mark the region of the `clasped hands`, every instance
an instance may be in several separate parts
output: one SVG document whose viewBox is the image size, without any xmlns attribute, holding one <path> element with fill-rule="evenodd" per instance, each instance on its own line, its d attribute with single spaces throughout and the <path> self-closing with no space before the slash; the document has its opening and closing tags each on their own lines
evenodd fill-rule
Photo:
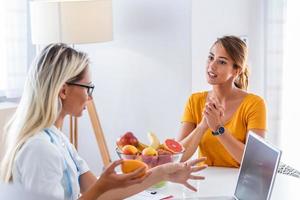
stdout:
<svg viewBox="0 0 300 200">
<path fill-rule="evenodd" d="M 223 125 L 223 123 L 222 119 L 224 116 L 224 108 L 215 97 L 210 97 L 209 96 L 208 101 L 205 105 L 205 108 L 202 114 L 203 114 L 204 118 L 203 116 L 202 120 L 199 125 L 204 126 L 206 130 L 208 128 L 209 128 L 213 131 L 216 131 L 219 127 L 219 126 Z"/>
</svg>

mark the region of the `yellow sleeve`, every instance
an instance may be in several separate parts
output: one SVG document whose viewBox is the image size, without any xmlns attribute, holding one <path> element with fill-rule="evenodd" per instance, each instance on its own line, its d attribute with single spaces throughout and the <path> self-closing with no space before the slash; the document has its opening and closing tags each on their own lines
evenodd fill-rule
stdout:
<svg viewBox="0 0 300 200">
<path fill-rule="evenodd" d="M 182 122 L 189 122 L 197 124 L 195 117 L 193 115 L 193 110 L 194 106 L 193 105 L 192 97 L 191 95 L 186 103 L 183 115 L 181 121 Z"/>
<path fill-rule="evenodd" d="M 264 100 L 261 98 L 257 99 L 252 105 L 248 105 L 250 106 L 248 115 L 247 116 L 247 130 L 254 129 L 261 129 L 265 130 L 267 129 L 266 120 L 267 116 L 266 106 Z"/>
</svg>

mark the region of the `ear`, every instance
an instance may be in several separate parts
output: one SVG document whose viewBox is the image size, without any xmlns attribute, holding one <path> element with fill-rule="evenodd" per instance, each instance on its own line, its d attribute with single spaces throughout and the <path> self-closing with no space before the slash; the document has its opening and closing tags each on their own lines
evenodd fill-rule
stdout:
<svg viewBox="0 0 300 200">
<path fill-rule="evenodd" d="M 65 83 L 60 90 L 59 95 L 59 97 L 62 99 L 60 100 L 64 100 L 67 98 L 68 88 L 68 87 Z"/>
<path fill-rule="evenodd" d="M 242 70 L 241 68 L 238 68 L 234 69 L 235 78 L 236 77 L 237 77 L 241 74 Z"/>
</svg>

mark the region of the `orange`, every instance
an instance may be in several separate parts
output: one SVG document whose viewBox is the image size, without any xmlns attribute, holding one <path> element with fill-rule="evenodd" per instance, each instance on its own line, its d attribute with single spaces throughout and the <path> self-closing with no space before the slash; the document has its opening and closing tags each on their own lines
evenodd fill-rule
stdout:
<svg viewBox="0 0 300 200">
<path fill-rule="evenodd" d="M 145 171 L 138 177 L 140 177 L 144 176 L 148 168 L 147 164 L 144 163 L 144 162 L 137 160 L 123 160 L 121 167 L 122 172 L 125 173 L 129 173 L 134 171 L 138 169 L 138 168 L 142 168 L 145 167 Z"/>
</svg>

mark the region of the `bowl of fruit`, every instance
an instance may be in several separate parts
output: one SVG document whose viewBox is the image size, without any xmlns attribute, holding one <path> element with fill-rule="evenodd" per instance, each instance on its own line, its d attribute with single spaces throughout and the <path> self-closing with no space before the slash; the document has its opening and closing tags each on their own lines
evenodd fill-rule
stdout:
<svg viewBox="0 0 300 200">
<path fill-rule="evenodd" d="M 154 133 L 150 132 L 147 135 L 150 142 L 149 145 L 145 144 L 141 142 L 136 138 L 132 132 L 127 132 L 117 140 L 117 144 L 116 151 L 118 155 L 121 159 L 128 160 L 136 160 L 141 161 L 146 164 L 147 164 L 148 168 L 156 167 L 156 166 L 171 162 L 180 162 L 181 159 L 184 152 L 183 146 L 178 142 L 173 139 L 167 139 L 162 143 L 160 143 L 159 139 Z M 161 182 L 154 187 L 161 187 L 166 183 Z"/>
</svg>

